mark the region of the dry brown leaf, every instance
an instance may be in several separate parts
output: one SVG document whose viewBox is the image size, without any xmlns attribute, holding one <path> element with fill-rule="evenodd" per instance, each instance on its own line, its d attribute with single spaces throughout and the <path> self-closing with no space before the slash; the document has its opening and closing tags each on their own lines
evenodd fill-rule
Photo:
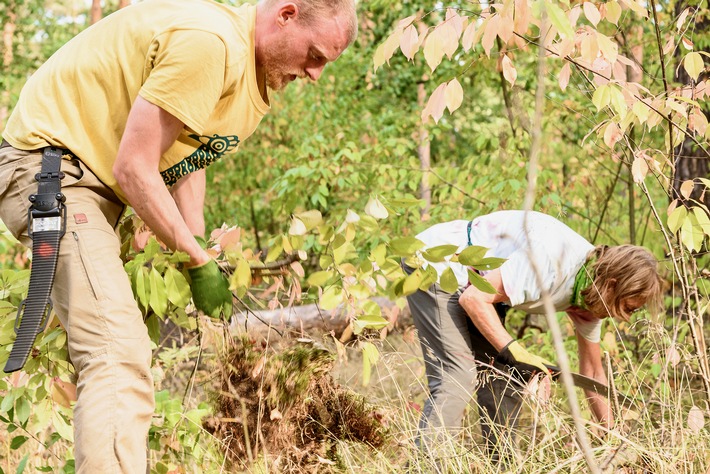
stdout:
<svg viewBox="0 0 710 474">
<path fill-rule="evenodd" d="M 635 183 L 639 184 L 643 182 L 647 174 L 649 169 L 648 164 L 645 158 L 641 155 L 637 155 L 634 159 L 632 166 L 632 175 Z"/>
<path fill-rule="evenodd" d="M 405 28 L 400 38 L 400 48 L 402 52 L 407 59 L 412 60 L 417 51 L 419 47 L 419 36 L 416 29 L 414 25 L 411 25 Z"/>
<path fill-rule="evenodd" d="M 565 62 L 558 76 L 558 82 L 560 87 L 562 91 L 566 90 L 567 86 L 568 86 L 571 73 L 571 67 L 569 62 Z"/>
<path fill-rule="evenodd" d="M 438 123 L 442 116 L 446 107 L 446 96 L 445 92 L 447 84 L 442 82 L 437 88 L 430 97 L 422 113 L 422 121 L 426 122 L 430 116 Z"/>
<path fill-rule="evenodd" d="M 688 427 L 693 433 L 697 434 L 703 429 L 704 425 L 704 415 L 703 411 L 696 406 L 693 406 L 690 410 L 688 416 L 687 423 Z"/>
</svg>

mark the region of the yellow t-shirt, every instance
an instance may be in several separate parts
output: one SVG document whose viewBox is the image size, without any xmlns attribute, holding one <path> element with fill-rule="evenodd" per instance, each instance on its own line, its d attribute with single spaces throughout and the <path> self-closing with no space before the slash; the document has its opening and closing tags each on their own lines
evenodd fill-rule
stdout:
<svg viewBox="0 0 710 474">
<path fill-rule="evenodd" d="M 82 32 L 57 51 L 27 82 L 2 136 L 16 148 L 30 150 L 51 145 L 69 149 L 124 201 L 126 200 L 111 171 L 131 106 L 137 95 L 162 108 L 182 121 L 186 126 L 176 141 L 161 158 L 159 168 L 165 183 L 169 186 L 188 173 L 205 167 L 227 153 L 236 151 L 237 145 L 251 135 L 269 108 L 261 93 L 255 70 L 254 32 L 256 8 L 251 5 L 233 7 L 206 0 L 149 0 L 119 10 Z"/>
</svg>

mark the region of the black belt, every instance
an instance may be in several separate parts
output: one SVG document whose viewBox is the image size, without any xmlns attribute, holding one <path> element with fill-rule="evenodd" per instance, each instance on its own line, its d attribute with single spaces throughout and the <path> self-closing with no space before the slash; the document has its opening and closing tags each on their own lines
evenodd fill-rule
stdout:
<svg viewBox="0 0 710 474">
<path fill-rule="evenodd" d="M 28 231 L 33 243 L 32 248 L 33 258 L 31 267 L 29 288 L 27 298 L 19 305 L 15 326 L 16 338 L 4 369 L 6 373 L 17 371 L 23 367 L 29 355 L 37 335 L 46 327 L 51 311 L 50 295 L 56 269 L 60 241 L 66 229 L 66 219 L 65 198 L 61 191 L 61 180 L 65 176 L 61 171 L 62 155 L 68 152 L 58 148 L 48 147 L 43 149 L 41 171 L 34 176 L 38 183 L 38 191 L 29 198 L 31 204 L 28 214 Z M 6 147 L 4 140 L 0 148 Z"/>
</svg>

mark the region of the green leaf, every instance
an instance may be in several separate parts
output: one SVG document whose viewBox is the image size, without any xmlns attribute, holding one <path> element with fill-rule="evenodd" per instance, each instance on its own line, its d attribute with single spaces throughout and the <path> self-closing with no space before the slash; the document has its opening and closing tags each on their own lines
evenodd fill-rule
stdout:
<svg viewBox="0 0 710 474">
<path fill-rule="evenodd" d="M 363 330 L 367 328 L 377 330 L 383 329 L 389 325 L 389 323 L 383 316 L 374 314 L 365 314 L 357 317 L 353 322 L 353 331 L 355 335 L 360 334 Z"/>
<path fill-rule="evenodd" d="M 165 275 L 165 283 L 168 300 L 174 305 L 180 308 L 186 307 L 190 303 L 191 292 L 189 284 L 183 274 L 172 267 L 167 267 Z"/>
<path fill-rule="evenodd" d="M 155 267 L 152 267 L 149 275 L 150 281 L 150 306 L 157 315 L 164 317 L 167 313 L 167 308 L 168 304 L 167 293 L 165 283 L 161 274 L 157 271 Z"/>
<path fill-rule="evenodd" d="M 471 284 L 478 289 L 483 292 L 491 294 L 497 294 L 496 290 L 486 279 L 474 272 L 469 270 L 468 273 Z"/>
<path fill-rule="evenodd" d="M 324 291 L 320 299 L 320 305 L 322 309 L 327 310 L 331 310 L 336 308 L 343 300 L 343 292 L 341 287 L 334 285 Z"/>
<path fill-rule="evenodd" d="M 139 302 L 142 306 L 144 312 L 148 309 L 149 305 L 150 290 L 150 286 L 148 274 L 148 268 L 141 266 L 136 273 L 136 289 L 137 297 Z"/>
<path fill-rule="evenodd" d="M 25 436 L 17 436 L 12 439 L 12 440 L 10 444 L 10 449 L 15 450 L 21 447 L 29 438 Z"/>
<path fill-rule="evenodd" d="M 318 271 L 309 275 L 307 279 L 307 283 L 311 286 L 315 286 L 320 287 L 324 286 L 334 275 L 332 271 Z"/>
<path fill-rule="evenodd" d="M 408 295 L 412 294 L 418 290 L 421 286 L 424 274 L 421 269 L 417 269 L 405 278 L 403 288 L 403 295 Z"/>
<path fill-rule="evenodd" d="M 376 263 L 380 267 L 384 264 L 386 257 L 386 253 L 387 249 L 385 244 L 380 244 L 370 253 L 370 259 Z"/>
<path fill-rule="evenodd" d="M 458 256 L 458 262 L 463 265 L 468 266 L 475 266 L 482 260 L 489 249 L 481 246 L 469 246 L 461 252 Z"/>
<path fill-rule="evenodd" d="M 58 412 L 54 412 L 52 415 L 52 424 L 55 430 L 63 439 L 73 442 L 73 431 L 71 426 L 67 422 L 62 415 Z"/>
<path fill-rule="evenodd" d="M 458 246 L 454 245 L 441 245 L 439 246 L 431 247 L 422 252 L 422 257 L 428 261 L 434 263 L 445 261 L 445 257 L 452 255 L 458 250 Z"/>
<path fill-rule="evenodd" d="M 16 418 L 22 426 L 26 423 L 29 418 L 31 411 L 31 405 L 26 397 L 22 397 L 17 400 L 15 406 L 15 412 Z"/>
<path fill-rule="evenodd" d="M 22 459 L 18 465 L 16 470 L 16 474 L 21 474 L 24 472 L 29 459 L 29 453 L 28 452 Z"/>
<path fill-rule="evenodd" d="M 160 320 L 158 316 L 154 314 L 148 316 L 145 322 L 148 332 L 150 340 L 156 343 L 158 343 L 160 339 Z"/>
<path fill-rule="evenodd" d="M 407 257 L 412 255 L 418 250 L 424 247 L 424 243 L 416 238 L 414 237 L 402 237 L 391 240 L 389 244 L 391 250 L 394 255 L 402 257 Z"/>
<path fill-rule="evenodd" d="M 507 259 L 494 257 L 488 257 L 482 259 L 472 266 L 477 270 L 486 271 L 495 269 L 501 267 L 505 263 Z"/>
<path fill-rule="evenodd" d="M 457 290 L 459 285 L 455 275 L 451 268 L 446 268 L 442 274 L 440 278 L 440 285 L 443 291 L 450 293 L 455 293 Z"/>
<path fill-rule="evenodd" d="M 544 3 L 549 19 L 558 31 L 562 37 L 570 38 L 574 38 L 575 33 L 571 26 L 570 21 L 563 10 L 556 4 L 551 2 L 550 0 L 545 0 Z"/>
<path fill-rule="evenodd" d="M 686 206 L 681 205 L 676 207 L 670 215 L 667 222 L 669 229 L 672 233 L 676 233 L 681 227 L 685 221 L 688 214 Z"/>
<path fill-rule="evenodd" d="M 14 406 L 15 397 L 15 393 L 11 391 L 5 394 L 0 405 L 0 412 L 4 413 L 8 413 Z"/>
<path fill-rule="evenodd" d="M 377 349 L 373 344 L 369 342 L 365 342 L 362 346 L 363 362 L 363 380 L 362 382 L 363 386 L 368 386 L 371 376 L 372 366 L 378 362 L 379 358 L 379 353 Z"/>
<path fill-rule="evenodd" d="M 705 235 L 710 235 L 710 219 L 706 211 L 699 207 L 693 207 L 692 211 L 693 211 L 699 227 L 700 227 Z"/>
</svg>

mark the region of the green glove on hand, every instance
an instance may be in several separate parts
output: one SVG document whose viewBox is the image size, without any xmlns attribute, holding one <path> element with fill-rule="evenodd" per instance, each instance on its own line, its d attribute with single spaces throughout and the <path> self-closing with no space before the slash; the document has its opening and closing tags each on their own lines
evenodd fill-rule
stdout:
<svg viewBox="0 0 710 474">
<path fill-rule="evenodd" d="M 206 263 L 199 266 L 188 268 L 188 273 L 191 280 L 192 297 L 196 308 L 213 318 L 219 318 L 222 312 L 226 318 L 231 317 L 233 310 L 233 297 L 229 287 L 229 282 L 214 260 L 210 260 Z"/>
<path fill-rule="evenodd" d="M 532 354 L 522 347 L 517 341 L 513 340 L 501 350 L 496 358 L 496 361 L 509 366 L 512 375 L 518 379 L 526 383 L 537 373 L 544 373 L 549 374 L 550 372 L 546 365 L 554 365 L 546 360 L 536 355 Z"/>
</svg>

